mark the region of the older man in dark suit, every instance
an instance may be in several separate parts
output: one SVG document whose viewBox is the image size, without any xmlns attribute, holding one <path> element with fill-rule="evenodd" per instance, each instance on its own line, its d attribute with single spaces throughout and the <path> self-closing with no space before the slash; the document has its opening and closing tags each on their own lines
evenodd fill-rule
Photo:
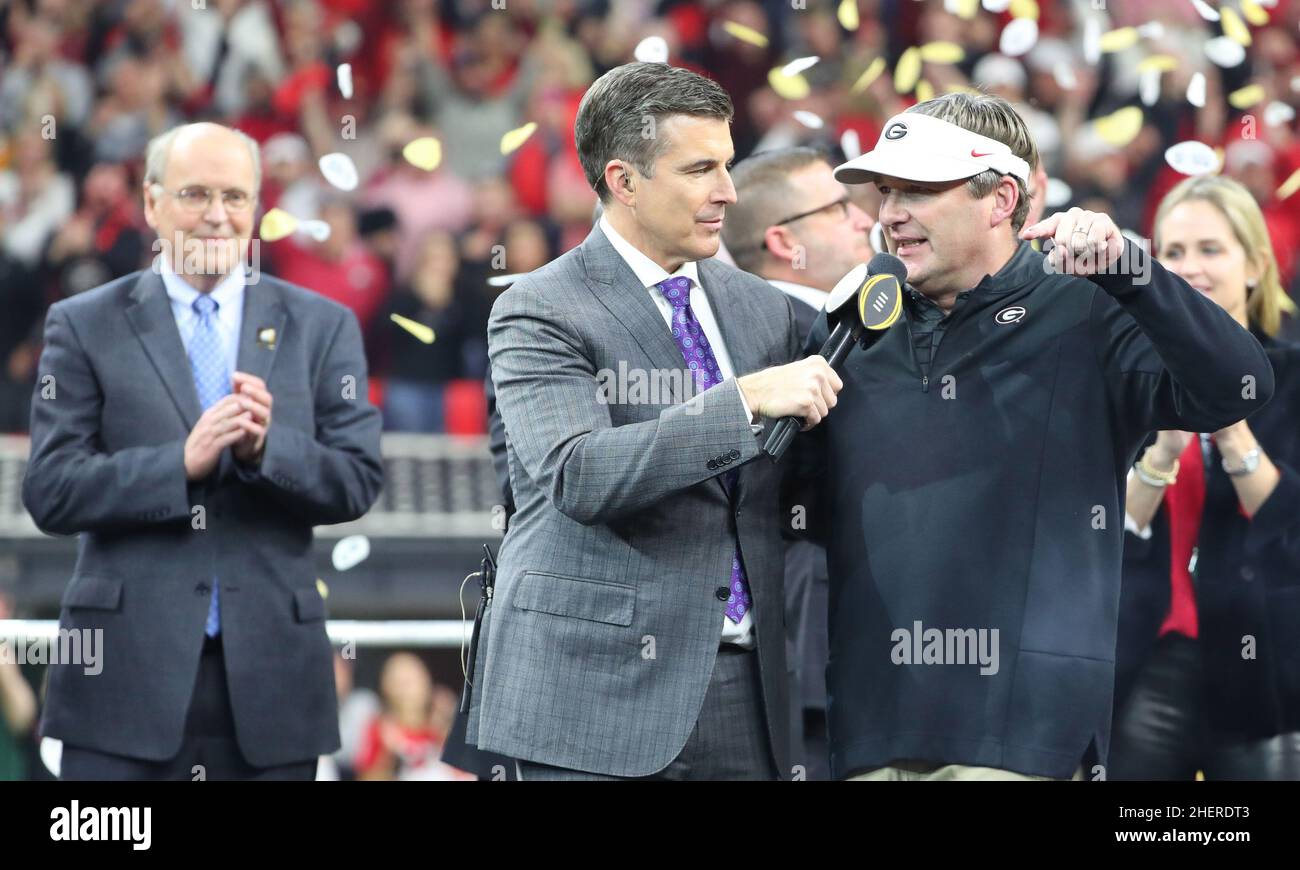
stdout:
<svg viewBox="0 0 1300 870">
<path fill-rule="evenodd" d="M 330 646 L 324 626 L 325 600 L 312 562 L 312 527 L 355 519 L 371 506 L 382 484 L 378 412 L 367 402 L 367 373 L 358 324 L 349 311 L 307 290 L 246 270 L 260 176 L 256 144 L 241 133 L 213 124 L 192 124 L 169 131 L 149 145 L 144 191 L 147 220 L 158 233 L 161 252 L 153 267 L 58 303 L 49 312 L 32 411 L 32 452 L 23 489 L 24 503 L 41 530 L 80 535 L 76 570 L 62 602 L 61 628 L 102 632 L 102 671 L 94 674 L 72 662 L 52 666 L 42 734 L 64 740 L 64 779 L 311 779 L 317 757 L 339 747 Z"/>
</svg>

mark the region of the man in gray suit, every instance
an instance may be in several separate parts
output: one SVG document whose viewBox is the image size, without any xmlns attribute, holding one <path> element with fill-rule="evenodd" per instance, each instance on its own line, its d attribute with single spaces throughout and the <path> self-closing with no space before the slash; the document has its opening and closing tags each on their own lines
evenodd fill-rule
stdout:
<svg viewBox="0 0 1300 870">
<path fill-rule="evenodd" d="M 55 304 L 49 311 L 32 412 L 32 450 L 23 489 L 23 502 L 42 531 L 80 535 L 76 570 L 62 601 L 61 628 L 102 639 L 102 671 L 64 662 L 52 666 L 41 733 L 63 740 L 64 779 L 312 779 L 317 757 L 339 747 L 331 648 L 324 628 L 326 591 L 315 577 L 311 528 L 358 518 L 372 505 L 382 485 L 378 411 L 367 402 L 367 373 L 358 323 L 347 309 L 301 288 L 246 270 L 260 176 L 256 142 L 216 124 L 193 124 L 170 130 L 149 145 L 144 189 L 146 217 L 159 236 L 161 254 L 151 268 Z"/>
<path fill-rule="evenodd" d="M 516 509 L 503 544 L 496 590 L 480 644 L 468 738 L 481 748 L 520 759 L 521 779 L 660 778 L 667 779 L 790 778 L 777 467 L 757 458 L 767 420 L 795 414 L 815 426 L 835 403 L 841 381 L 821 358 L 794 362 L 800 346 L 789 301 L 767 283 L 713 260 L 726 206 L 736 201 L 727 167 L 734 156 L 729 129 L 732 103 L 717 83 L 667 64 L 633 63 L 614 69 L 592 85 L 579 108 L 575 138 L 587 177 L 605 206 L 603 218 L 581 246 L 517 282 L 497 300 L 489 324 L 489 348 Z"/>
<path fill-rule="evenodd" d="M 848 187 L 834 179 L 832 166 L 822 152 L 807 146 L 765 151 L 740 161 L 732 174 L 738 197 L 724 226 L 723 239 L 739 268 L 765 279 L 788 296 L 793 307 L 801 343 L 806 340 L 829 292 L 842 276 L 874 254 L 868 238 L 875 221 L 850 199 Z M 828 659 L 827 615 L 829 582 L 825 548 L 812 541 L 796 537 L 790 522 L 782 526 L 786 539 L 784 580 L 788 650 L 792 666 L 792 724 L 793 764 L 803 766 L 806 780 L 830 779 L 826 721 L 826 694 L 825 671 Z"/>
</svg>

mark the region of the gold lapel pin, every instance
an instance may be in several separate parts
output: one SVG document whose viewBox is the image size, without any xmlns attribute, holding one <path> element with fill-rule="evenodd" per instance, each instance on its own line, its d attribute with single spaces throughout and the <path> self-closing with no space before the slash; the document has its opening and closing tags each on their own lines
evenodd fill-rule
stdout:
<svg viewBox="0 0 1300 870">
<path fill-rule="evenodd" d="M 275 348 L 277 339 L 276 330 L 270 327 L 259 328 L 257 336 L 258 344 L 272 350 Z"/>
</svg>

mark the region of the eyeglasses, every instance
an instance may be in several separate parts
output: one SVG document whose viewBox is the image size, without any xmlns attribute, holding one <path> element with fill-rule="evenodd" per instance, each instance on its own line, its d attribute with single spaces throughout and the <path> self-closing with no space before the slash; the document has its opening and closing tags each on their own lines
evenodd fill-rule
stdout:
<svg viewBox="0 0 1300 870">
<path fill-rule="evenodd" d="M 203 186 L 189 186 L 176 191 L 168 191 L 160 185 L 154 185 L 155 195 L 164 194 L 173 196 L 183 209 L 192 212 L 201 212 L 206 210 L 212 202 L 213 190 Z M 241 189 L 228 189 L 220 192 L 223 206 L 229 212 L 237 213 L 245 211 L 252 205 L 253 196 Z"/>
<path fill-rule="evenodd" d="M 850 214 L 849 206 L 851 201 L 847 195 L 837 200 L 821 207 L 803 212 L 774 223 L 773 226 L 782 226 L 837 207 L 840 212 L 837 219 L 841 221 L 847 220 Z M 766 239 L 750 247 L 752 249 L 766 249 Z"/>
</svg>

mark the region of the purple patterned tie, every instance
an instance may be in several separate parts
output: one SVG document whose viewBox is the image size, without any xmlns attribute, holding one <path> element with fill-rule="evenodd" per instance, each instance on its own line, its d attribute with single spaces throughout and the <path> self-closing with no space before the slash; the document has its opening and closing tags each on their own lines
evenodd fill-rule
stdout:
<svg viewBox="0 0 1300 870">
<path fill-rule="evenodd" d="M 723 381 L 723 376 L 710 344 L 690 306 L 691 278 L 679 276 L 666 279 L 656 285 L 672 307 L 672 333 L 675 341 L 693 375 L 697 388 L 701 392 Z M 734 623 L 739 623 L 751 606 L 750 590 L 737 541 L 731 572 L 730 591 L 725 615 Z M 734 488 L 738 474 L 735 469 L 723 474 L 724 485 L 729 494 Z"/>
</svg>

